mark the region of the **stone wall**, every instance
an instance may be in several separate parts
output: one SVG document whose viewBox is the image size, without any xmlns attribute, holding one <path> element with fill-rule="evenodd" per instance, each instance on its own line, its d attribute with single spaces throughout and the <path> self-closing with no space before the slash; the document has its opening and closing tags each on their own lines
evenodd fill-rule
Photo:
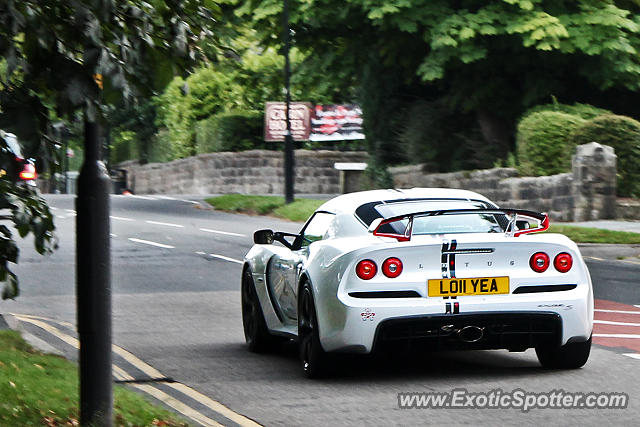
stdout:
<svg viewBox="0 0 640 427">
<path fill-rule="evenodd" d="M 165 163 L 154 163 L 142 165 L 132 161 L 119 164 L 115 168 L 127 170 L 127 186 L 136 193 L 147 194 L 204 194 L 227 193 L 262 194 L 284 194 L 283 153 L 264 150 L 253 150 L 244 152 L 209 153 Z M 364 162 L 368 156 L 363 152 L 350 152 L 295 150 L 295 192 L 299 194 L 336 194 L 340 192 L 340 181 L 339 172 L 334 167 L 335 162 Z"/>
<path fill-rule="evenodd" d="M 511 168 L 497 168 L 487 170 L 432 174 L 426 173 L 423 165 L 416 165 L 390 168 L 395 188 L 428 187 L 445 187 L 465 189 L 479 192 L 503 207 L 522 208 L 550 213 L 552 219 L 563 221 L 582 221 L 615 218 L 616 197 L 616 157 L 612 148 L 594 142 L 577 147 L 576 152 L 572 159 L 572 172 L 544 177 L 518 177 L 518 172 Z"/>
<path fill-rule="evenodd" d="M 433 174 L 426 173 L 422 165 L 389 168 L 396 188 L 426 187 L 444 187 L 466 189 L 481 193 L 501 206 L 548 212 L 553 219 L 561 221 L 581 221 L 616 218 L 616 156 L 612 148 L 595 143 L 578 146 L 572 160 L 572 172 L 545 177 L 519 177 L 516 169 L 508 168 Z M 227 193 L 260 194 L 284 194 L 283 153 L 263 150 L 254 150 L 240 153 L 211 153 L 165 163 L 157 163 L 142 165 L 132 162 L 121 163 L 116 167 L 128 171 L 127 186 L 136 193 L 151 194 L 204 194 Z M 345 152 L 296 150 L 295 191 L 299 194 L 340 194 L 340 172 L 333 167 L 336 162 L 365 162 L 368 156 L 363 152 Z"/>
</svg>

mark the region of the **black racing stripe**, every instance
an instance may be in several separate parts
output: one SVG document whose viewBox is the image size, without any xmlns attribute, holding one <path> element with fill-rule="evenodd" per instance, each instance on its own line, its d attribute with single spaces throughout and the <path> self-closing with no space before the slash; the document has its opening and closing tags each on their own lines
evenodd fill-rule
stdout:
<svg viewBox="0 0 640 427">
<path fill-rule="evenodd" d="M 441 265 L 443 278 L 448 278 L 448 263 L 449 255 L 447 252 L 449 249 L 449 244 L 445 241 L 442 246 Z"/>
<path fill-rule="evenodd" d="M 456 277 L 455 272 L 455 253 L 453 253 L 449 255 L 449 267 L 450 275 L 451 279 Z M 455 251 L 457 246 L 457 242 L 456 240 L 452 240 L 449 250 L 453 252 L 454 251 Z"/>
<path fill-rule="evenodd" d="M 512 293 L 514 294 L 535 293 L 546 292 L 563 291 L 575 289 L 578 286 L 575 284 L 560 284 L 558 285 L 541 285 L 525 286 L 521 286 L 515 289 Z"/>
</svg>

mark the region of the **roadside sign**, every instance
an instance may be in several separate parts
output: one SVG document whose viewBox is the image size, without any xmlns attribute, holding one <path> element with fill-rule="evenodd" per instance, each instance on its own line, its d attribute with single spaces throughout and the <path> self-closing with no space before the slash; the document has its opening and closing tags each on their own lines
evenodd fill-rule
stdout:
<svg viewBox="0 0 640 427">
<path fill-rule="evenodd" d="M 283 102 L 267 102 L 265 108 L 265 131 L 264 135 L 265 141 L 284 141 L 287 129 L 286 116 L 286 104 Z M 310 103 L 296 102 L 291 102 L 289 114 L 293 139 L 297 141 L 304 141 L 309 140 L 311 128 L 311 107 Z"/>
</svg>

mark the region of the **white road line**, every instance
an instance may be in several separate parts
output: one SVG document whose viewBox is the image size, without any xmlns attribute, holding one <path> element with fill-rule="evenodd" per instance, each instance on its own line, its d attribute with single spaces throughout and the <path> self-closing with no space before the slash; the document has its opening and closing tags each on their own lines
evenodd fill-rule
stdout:
<svg viewBox="0 0 640 427">
<path fill-rule="evenodd" d="M 240 237 L 247 237 L 246 235 L 237 233 L 221 231 L 217 230 L 208 229 L 204 228 L 200 228 L 200 231 L 211 233 L 226 235 Z"/>
<path fill-rule="evenodd" d="M 195 254 L 202 255 L 206 255 L 206 253 L 202 251 L 198 251 L 194 253 L 197 253 Z"/>
<path fill-rule="evenodd" d="M 640 339 L 640 334 L 593 334 L 594 337 L 611 338 L 621 338 L 636 339 Z"/>
<path fill-rule="evenodd" d="M 151 241 L 134 238 L 130 238 L 127 240 L 129 240 L 136 243 L 146 244 L 152 246 L 169 249 L 173 249 L 176 247 L 172 246 L 163 244 Z"/>
<path fill-rule="evenodd" d="M 630 357 L 634 359 L 640 360 L 640 353 L 625 353 L 624 356 Z"/>
<path fill-rule="evenodd" d="M 589 259 L 601 261 L 605 261 L 606 260 L 601 258 L 590 256 L 585 256 L 584 259 Z"/>
<path fill-rule="evenodd" d="M 58 215 L 56 215 L 56 218 L 59 219 L 66 219 L 66 216 Z"/>
<path fill-rule="evenodd" d="M 228 257 L 221 255 L 213 254 L 209 254 L 209 256 L 223 260 L 240 264 L 241 264 L 245 263 L 243 261 Z"/>
<path fill-rule="evenodd" d="M 160 225 L 173 227 L 180 228 L 184 228 L 184 226 L 183 225 L 170 223 L 160 222 L 147 220 L 146 223 L 156 225 Z"/>
<path fill-rule="evenodd" d="M 595 312 L 615 313 L 626 314 L 636 314 L 640 315 L 640 311 L 630 311 L 618 310 L 598 309 L 594 309 Z"/>
<path fill-rule="evenodd" d="M 53 206 L 50 206 L 49 209 L 54 211 L 58 210 L 58 208 Z"/>
<path fill-rule="evenodd" d="M 160 195 L 157 195 L 156 198 L 166 200 L 170 200 L 177 201 L 180 200 L 172 197 Z"/>
<path fill-rule="evenodd" d="M 126 195 L 126 197 L 137 198 L 137 199 L 148 200 L 154 200 L 152 201 L 158 200 L 157 198 L 148 196 L 143 196 L 139 195 L 129 194 L 130 195 Z"/>
<path fill-rule="evenodd" d="M 627 326 L 640 327 L 640 323 L 634 323 L 618 322 L 614 321 L 598 320 L 594 320 L 593 323 L 609 325 Z"/>
<path fill-rule="evenodd" d="M 76 211 L 75 210 L 69 209 L 65 209 L 65 212 L 72 213 L 74 213 L 75 215 Z"/>
<path fill-rule="evenodd" d="M 123 221 L 135 221 L 134 219 L 123 217 L 114 216 L 110 216 L 111 219 Z"/>
<path fill-rule="evenodd" d="M 634 307 L 640 308 L 640 305 L 634 305 Z"/>
<path fill-rule="evenodd" d="M 112 233 L 110 233 L 110 236 L 113 238 L 117 238 L 118 236 L 116 234 Z"/>
<path fill-rule="evenodd" d="M 163 383 L 219 414 L 243 427 L 261 427 L 261 425 L 252 420 L 237 413 L 224 405 L 193 389 L 184 384 L 176 382 L 177 383 Z M 145 392 L 158 399 L 182 414 L 205 426 L 222 426 L 219 423 L 209 418 L 172 396 L 149 384 L 131 383 L 129 385 Z M 55 327 L 37 319 L 37 316 L 13 314 L 17 319 L 37 326 L 55 336 L 75 348 L 79 349 L 79 341 L 75 338 L 64 333 Z M 152 378 L 164 378 L 163 374 L 123 348 L 112 343 L 112 351 L 120 356 L 133 366 Z M 128 372 L 113 363 L 112 367 L 113 375 L 119 380 L 130 381 L 135 379 Z M 64 323 L 51 319 L 46 319 L 56 323 Z"/>
</svg>

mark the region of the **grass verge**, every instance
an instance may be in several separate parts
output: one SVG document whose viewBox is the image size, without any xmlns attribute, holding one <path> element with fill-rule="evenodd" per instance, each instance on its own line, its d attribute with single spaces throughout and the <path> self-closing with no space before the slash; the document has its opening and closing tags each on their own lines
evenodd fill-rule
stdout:
<svg viewBox="0 0 640 427">
<path fill-rule="evenodd" d="M 235 194 L 230 194 L 207 199 L 206 201 L 217 209 L 224 211 L 243 213 L 249 214 L 270 215 L 294 221 L 304 221 L 325 201 L 312 199 L 297 199 L 293 204 L 285 205 L 283 197 L 271 196 L 254 196 Z M 561 225 L 552 225 L 548 232 L 564 234 L 577 243 L 635 244 L 640 244 L 640 233 L 614 231 L 592 228 Z"/>
<path fill-rule="evenodd" d="M 31 426 L 79 426 L 78 369 L 77 365 L 61 357 L 42 353 L 29 346 L 16 331 L 0 330 L 0 407 L 0 425 Z M 168 411 L 153 405 L 140 395 L 121 386 L 115 386 L 114 391 L 114 425 L 121 426 L 187 426 L 185 422 Z"/>
<path fill-rule="evenodd" d="M 266 215 L 270 215 L 298 222 L 305 221 L 320 205 L 324 203 L 324 200 L 308 199 L 297 199 L 291 204 L 286 205 L 283 197 L 273 196 L 258 196 L 234 194 L 230 194 L 211 198 L 205 200 L 217 209 L 224 211 L 251 214 Z"/>
<path fill-rule="evenodd" d="M 583 227 L 560 225 L 551 225 L 548 232 L 563 234 L 570 238 L 572 240 L 577 243 L 593 243 L 616 244 L 640 244 L 640 233 L 627 232 L 606 230 L 602 229 Z"/>
</svg>

